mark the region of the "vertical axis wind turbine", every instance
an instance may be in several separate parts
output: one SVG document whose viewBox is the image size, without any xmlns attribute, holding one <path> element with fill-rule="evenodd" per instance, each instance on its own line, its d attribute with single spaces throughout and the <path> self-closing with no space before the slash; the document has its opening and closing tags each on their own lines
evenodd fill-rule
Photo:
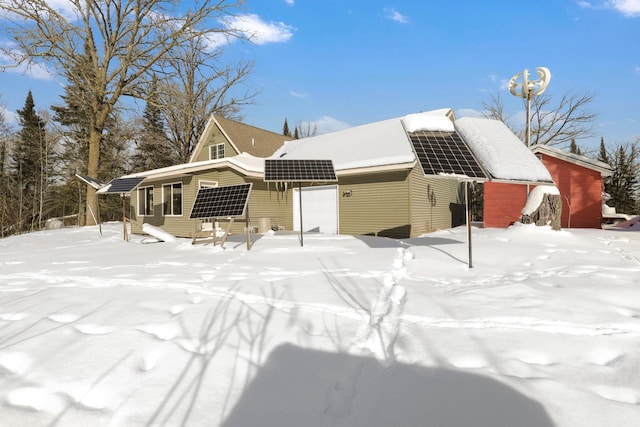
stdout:
<svg viewBox="0 0 640 427">
<path fill-rule="evenodd" d="M 549 69 L 545 67 L 536 67 L 536 74 L 540 77 L 536 80 L 529 80 L 529 72 L 527 68 L 522 72 L 517 74 L 512 77 L 509 83 L 509 89 L 512 94 L 523 98 L 527 100 L 526 119 L 526 146 L 530 147 L 530 119 L 531 101 L 534 95 L 535 96 L 541 95 L 546 89 L 551 78 L 551 73 Z M 518 84 L 518 80 L 522 75 L 522 82 Z"/>
</svg>

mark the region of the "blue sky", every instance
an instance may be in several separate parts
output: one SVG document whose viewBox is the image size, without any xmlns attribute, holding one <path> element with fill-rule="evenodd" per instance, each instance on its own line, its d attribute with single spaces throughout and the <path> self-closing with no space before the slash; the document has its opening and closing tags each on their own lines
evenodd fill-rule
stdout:
<svg viewBox="0 0 640 427">
<path fill-rule="evenodd" d="M 244 122 L 280 133 L 285 116 L 291 126 L 299 122 L 314 122 L 324 132 L 438 108 L 453 108 L 458 117 L 478 114 L 484 101 L 499 92 L 509 113 L 523 115 L 523 102 L 508 92 L 507 83 L 514 74 L 542 66 L 550 68 L 552 76 L 547 92 L 555 99 L 570 91 L 591 93 L 596 96 L 589 110 L 599 115 L 594 127 L 595 137 L 577 142 L 586 149 L 597 146 L 602 135 L 609 144 L 633 141 L 640 133 L 640 0 L 542 0 L 537 2 L 506 0 L 430 0 L 426 1 L 404 0 L 248 0 L 244 11 L 246 29 L 257 34 L 253 44 L 235 42 L 227 47 L 229 54 L 256 61 L 255 71 L 250 80 L 251 87 L 260 91 L 254 104 L 243 109 Z M 0 75 L 0 101 L 10 112 L 22 107 L 27 91 L 31 88 L 38 108 L 44 108 L 59 101 L 60 85 L 53 80 L 5 72 Z"/>
</svg>

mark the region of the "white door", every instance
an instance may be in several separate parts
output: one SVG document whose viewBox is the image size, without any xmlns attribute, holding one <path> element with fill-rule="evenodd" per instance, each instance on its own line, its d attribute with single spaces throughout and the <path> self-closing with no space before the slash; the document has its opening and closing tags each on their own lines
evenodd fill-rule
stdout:
<svg viewBox="0 0 640 427">
<path fill-rule="evenodd" d="M 329 186 L 307 187 L 302 188 L 302 224 L 305 232 L 309 231 L 330 234 L 338 234 L 338 201 L 337 196 L 338 190 L 337 185 Z M 294 188 L 293 194 L 294 196 L 293 211 L 294 219 L 294 231 L 300 231 L 300 205 L 299 188 Z"/>
</svg>

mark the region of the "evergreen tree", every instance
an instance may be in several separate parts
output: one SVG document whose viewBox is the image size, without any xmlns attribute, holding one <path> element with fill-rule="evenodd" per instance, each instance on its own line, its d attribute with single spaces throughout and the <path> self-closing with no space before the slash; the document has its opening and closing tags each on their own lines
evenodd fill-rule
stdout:
<svg viewBox="0 0 640 427">
<path fill-rule="evenodd" d="M 170 166 L 179 162 L 173 154 L 172 148 L 166 133 L 161 109 L 158 100 L 158 88 L 157 77 L 154 75 L 152 81 L 143 116 L 143 128 L 140 137 L 135 155 L 133 157 L 133 171 L 136 172 Z"/>
<path fill-rule="evenodd" d="M 582 153 L 579 147 L 575 141 L 575 139 L 572 139 L 571 141 L 570 148 L 570 152 L 574 154 L 582 155 Z"/>
<path fill-rule="evenodd" d="M 45 125 L 44 121 L 36 112 L 32 92 L 29 90 L 23 109 L 17 111 L 19 118 L 21 129 L 18 133 L 15 147 L 11 155 L 11 165 L 13 179 L 17 187 L 17 198 L 16 202 L 18 214 L 17 232 L 36 228 L 42 220 L 43 208 L 50 179 L 52 151 L 48 146 L 46 138 Z"/>
<path fill-rule="evenodd" d="M 605 153 L 605 157 L 609 159 L 609 164 L 613 170 L 613 175 L 605 180 L 605 190 L 611 197 L 607 204 L 616 208 L 618 213 L 634 214 L 639 213 L 636 211 L 638 204 L 638 191 L 640 188 L 639 176 L 640 172 L 640 149 L 637 142 L 636 144 L 623 144 L 617 147 L 611 154 Z"/>
<path fill-rule="evenodd" d="M 605 138 L 601 137 L 599 152 L 597 159 L 598 160 L 605 163 L 609 164 L 611 162 L 610 161 L 605 144 L 604 139 Z"/>
<path fill-rule="evenodd" d="M 286 136 L 290 137 L 292 136 L 288 123 L 287 118 L 284 119 L 283 131 L 283 135 Z"/>
<path fill-rule="evenodd" d="M 293 138 L 297 140 L 297 139 L 301 138 L 299 136 L 299 131 L 297 126 L 296 125 L 294 133 Z"/>
</svg>

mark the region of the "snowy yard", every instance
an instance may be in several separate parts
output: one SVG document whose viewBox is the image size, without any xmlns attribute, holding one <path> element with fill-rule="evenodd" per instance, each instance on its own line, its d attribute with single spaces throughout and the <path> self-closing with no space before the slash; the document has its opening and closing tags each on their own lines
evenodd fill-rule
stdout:
<svg viewBox="0 0 640 427">
<path fill-rule="evenodd" d="M 466 268 L 465 229 L 454 229 L 404 241 L 370 237 L 306 235 L 301 249 L 297 235 L 264 235 L 249 252 L 241 241 L 227 242 L 224 249 L 182 241 L 144 244 L 151 241 L 135 235 L 131 242 L 123 242 L 121 224 L 106 224 L 101 238 L 97 227 L 54 230 L 0 239 L 0 426 L 302 426 L 567 427 L 640 426 L 640 231 L 588 230 L 554 231 L 527 226 L 474 230 L 474 269 Z"/>
</svg>

